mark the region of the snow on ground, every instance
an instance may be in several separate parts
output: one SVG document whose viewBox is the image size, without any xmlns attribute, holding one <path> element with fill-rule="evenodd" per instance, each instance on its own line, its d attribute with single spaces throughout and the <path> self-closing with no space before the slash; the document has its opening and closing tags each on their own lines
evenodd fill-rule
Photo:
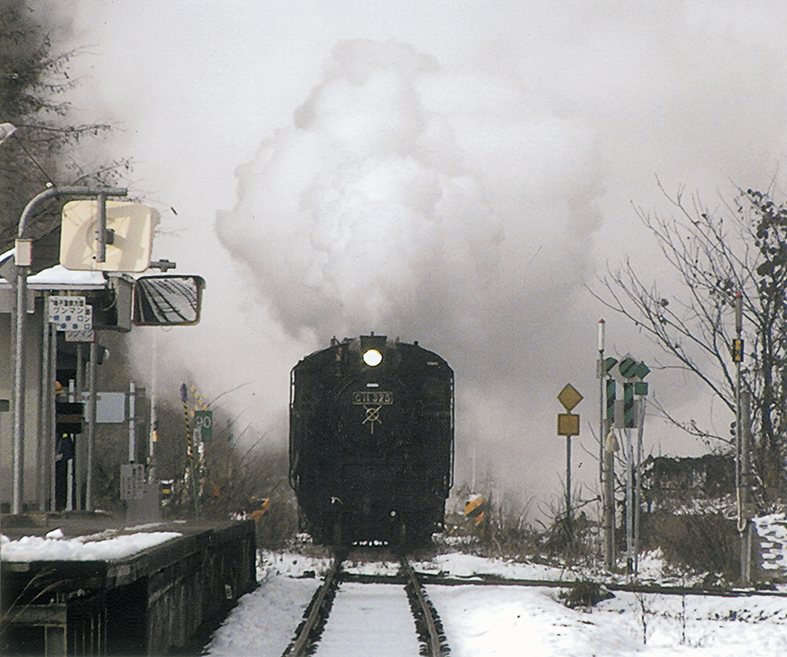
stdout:
<svg viewBox="0 0 787 657">
<path fill-rule="evenodd" d="M 64 538 L 61 530 L 54 530 L 44 537 L 36 536 L 24 536 L 17 540 L 10 540 L 5 534 L 0 539 L 0 559 L 9 562 L 56 561 L 109 561 L 124 558 L 182 535 L 178 532 L 144 532 L 108 537 L 101 536 L 91 537 Z"/>
<path fill-rule="evenodd" d="M 613 599 L 600 603 L 591 610 L 571 610 L 561 604 L 556 589 L 428 586 L 428 594 L 440 613 L 452 650 L 452 657 L 557 656 L 591 657 L 595 655 L 611 657 L 626 657 L 636 655 L 660 656 L 682 654 L 700 657 L 744 655 L 751 651 L 761 657 L 783 655 L 787 646 L 787 615 L 784 598 L 713 598 L 706 596 L 674 596 L 616 593 Z"/>
<path fill-rule="evenodd" d="M 619 592 L 589 610 L 572 610 L 560 603 L 560 588 L 475 586 L 469 584 L 457 586 L 428 585 L 427 590 L 441 617 L 453 657 L 569 657 L 612 657 L 685 655 L 691 657 L 719 657 L 755 654 L 759 657 L 780 657 L 787 652 L 787 598 L 757 595 L 730 598 L 701 595 L 669 595 Z M 322 576 L 331 563 L 330 557 L 283 552 L 262 552 L 258 566 L 259 588 L 243 597 L 206 649 L 211 656 L 281 655 L 289 643 Z M 318 656 L 342 653 L 343 657 L 366 657 L 383 654 L 380 647 L 359 646 L 350 649 L 339 639 L 355 624 L 371 628 L 384 627 L 392 636 L 411 623 L 405 597 L 396 588 L 345 583 L 337 596 L 334 617 L 327 627 Z M 0 548 L 3 561 L 64 560 L 116 560 L 182 535 L 171 531 L 139 531 L 151 528 L 140 526 L 131 534 L 113 536 L 111 532 L 69 539 L 56 529 L 45 537 L 27 536 L 13 541 L 2 535 Z M 417 571 L 459 578 L 493 577 L 534 580 L 575 580 L 578 573 L 544 565 L 478 557 L 456 551 L 413 563 Z M 787 565 L 787 522 L 782 515 L 758 521 L 758 529 L 773 569 Z M 382 563 L 358 558 L 344 565 L 348 571 L 361 574 L 394 574 L 399 568 L 395 559 Z M 642 557 L 639 574 L 643 580 L 664 581 L 666 570 L 657 552 Z M 417 653 L 414 631 L 402 644 L 389 639 L 375 639 L 394 657 Z M 383 609 L 384 622 L 377 618 Z"/>
<path fill-rule="evenodd" d="M 319 583 L 313 579 L 295 579 L 282 575 L 275 575 L 261 581 L 260 586 L 253 592 L 242 597 L 238 605 L 215 634 L 208 648 L 207 654 L 217 657 L 239 657 L 249 655 L 280 657 L 288 646 L 310 600 Z"/>
<path fill-rule="evenodd" d="M 427 591 L 442 620 L 453 657 L 664 657 L 681 654 L 690 657 L 728 657 L 751 654 L 760 657 L 782 657 L 787 650 L 787 599 L 781 597 L 751 596 L 728 598 L 697 595 L 675 596 L 615 592 L 615 597 L 589 610 L 571 610 L 559 600 L 560 588 L 475 586 L 457 586 L 428 585 Z M 330 559 L 296 554 L 263 552 L 258 568 L 259 589 L 243 597 L 206 648 L 207 655 L 227 657 L 250 654 L 277 657 L 285 650 Z M 573 574 L 546 566 L 451 553 L 413 564 L 420 571 L 456 577 L 495 576 L 513 579 L 573 579 Z M 356 604 L 355 613 L 344 619 L 330 632 L 340 632 L 357 620 L 372 628 L 379 624 L 374 618 L 372 601 L 359 598 L 366 585 L 344 583 L 345 596 Z M 352 572 L 389 574 L 395 571 L 395 561 L 380 565 L 359 561 L 347 565 Z M 343 657 L 370 657 L 368 645 L 344 652 Z M 642 561 L 654 575 L 660 571 L 657 554 Z M 418 654 L 408 645 L 392 651 L 390 655 Z"/>
<path fill-rule="evenodd" d="M 622 655 L 633 654 L 634 642 L 592 622 L 589 615 L 568 609 L 555 599 L 556 592 L 550 589 L 476 586 L 446 587 L 429 586 L 426 591 L 440 615 L 453 657 L 499 657 L 525 654 L 529 657 L 581 655 Z"/>
<path fill-rule="evenodd" d="M 516 562 L 512 560 L 484 558 L 470 554 L 458 553 L 439 554 L 429 562 L 413 562 L 413 567 L 420 572 L 436 575 L 440 574 L 453 577 L 470 578 L 485 576 L 500 577 L 509 579 L 562 580 L 576 580 L 576 574 L 570 570 L 536 564 Z"/>
<path fill-rule="evenodd" d="M 348 657 L 348 653 L 378 657 L 413 657 L 419 654 L 420 646 L 414 630 L 414 624 L 408 601 L 400 586 L 372 586 L 356 583 L 345 583 L 339 589 L 333 604 L 330 618 L 323 633 L 315 657 Z"/>
</svg>

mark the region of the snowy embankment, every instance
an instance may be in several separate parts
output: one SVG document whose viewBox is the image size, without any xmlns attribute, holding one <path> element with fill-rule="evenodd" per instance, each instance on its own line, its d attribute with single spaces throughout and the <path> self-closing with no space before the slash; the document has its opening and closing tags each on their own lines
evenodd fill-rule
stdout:
<svg viewBox="0 0 787 657">
<path fill-rule="evenodd" d="M 48 533 L 45 537 L 35 536 L 24 536 L 17 540 L 10 540 L 5 534 L 0 539 L 0 559 L 9 562 L 58 561 L 111 561 L 124 558 L 182 535 L 178 532 L 139 532 L 114 536 L 106 533 L 98 535 L 65 538 L 60 529 Z"/>
<path fill-rule="evenodd" d="M 713 657 L 755 654 L 759 657 L 783 657 L 787 644 L 787 598 L 752 595 L 733 598 L 692 595 L 683 596 L 616 592 L 614 597 L 588 609 L 569 609 L 560 602 L 560 588 L 477 586 L 469 585 L 453 586 L 430 585 L 426 588 L 442 619 L 453 657 L 566 657 L 610 657 L 686 655 L 693 657 Z M 214 657 L 253 654 L 277 656 L 284 652 L 329 561 L 295 554 L 262 552 L 258 570 L 259 589 L 243 597 L 209 644 L 207 654 Z M 456 577 L 495 576 L 513 579 L 571 579 L 575 577 L 555 568 L 457 553 L 441 555 L 413 565 L 420 571 Z M 389 574 L 396 568 L 393 562 L 386 564 L 357 563 L 347 566 L 352 572 Z M 373 616 L 375 610 L 359 606 L 356 614 L 362 619 Z M 647 560 L 655 573 L 658 569 L 654 556 Z M 402 645 L 402 656 L 412 654 Z M 360 653 L 344 657 L 362 657 Z"/>
<path fill-rule="evenodd" d="M 591 609 L 569 609 L 560 601 L 562 589 L 551 587 L 474 586 L 469 583 L 456 586 L 428 585 L 427 590 L 441 617 L 453 657 L 542 656 L 609 657 L 687 655 L 694 657 L 712 657 L 755 654 L 759 657 L 781 657 L 787 650 L 787 598 L 753 594 L 734 598 L 690 594 L 674 595 L 619 592 Z M 251 654 L 281 656 L 331 559 L 308 557 L 301 554 L 262 552 L 258 564 L 259 588 L 244 597 L 214 636 L 206 651 L 215 657 Z M 43 537 L 27 536 L 14 541 L 2 536 L 2 561 L 77 560 L 117 560 L 182 535 L 177 532 L 138 532 L 118 535 L 113 532 L 68 539 L 56 530 Z M 453 551 L 413 565 L 418 571 L 455 578 L 492 577 L 526 580 L 572 581 L 581 577 L 574 572 L 536 564 L 484 558 Z M 766 565 L 772 572 L 787 565 L 787 523 L 782 515 L 757 521 Z M 663 582 L 666 569 L 656 553 L 641 559 L 641 578 Z M 347 564 L 346 569 L 362 574 L 393 574 L 398 564 L 361 561 Z M 352 620 L 374 624 L 376 605 L 363 603 L 353 607 Z M 400 652 L 389 652 L 397 657 L 412 653 L 412 646 L 403 642 Z M 369 657 L 366 651 L 343 657 Z"/>
</svg>

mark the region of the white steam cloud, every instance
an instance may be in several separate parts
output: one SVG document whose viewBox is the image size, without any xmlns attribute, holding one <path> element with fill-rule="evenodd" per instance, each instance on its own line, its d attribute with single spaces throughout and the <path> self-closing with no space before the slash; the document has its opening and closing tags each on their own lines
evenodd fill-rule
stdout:
<svg viewBox="0 0 787 657">
<path fill-rule="evenodd" d="M 293 126 L 281 129 L 259 147 L 255 160 L 238 168 L 238 202 L 232 211 L 218 215 L 217 234 L 230 253 L 248 266 L 261 298 L 292 336 L 307 331 L 324 339 L 372 330 L 426 342 L 460 354 L 505 341 L 528 320 L 535 295 L 554 304 L 571 294 L 585 267 L 584 246 L 597 225 L 587 172 L 594 157 L 593 136 L 580 125 L 538 112 L 527 92 L 502 79 L 446 73 L 435 60 L 408 45 L 357 40 L 338 44 L 322 81 L 296 111 Z M 564 180 L 559 200 L 553 196 L 548 180 Z M 536 285 L 524 281 L 528 272 Z"/>
<path fill-rule="evenodd" d="M 506 458 L 512 440 L 528 452 L 534 447 L 534 431 L 527 410 L 557 394 L 541 381 L 570 367 L 573 356 L 561 347 L 561 341 L 578 342 L 569 325 L 579 283 L 590 276 L 590 239 L 600 220 L 594 205 L 596 152 L 593 133 L 580 121 L 567 120 L 545 110 L 528 91 L 502 77 L 445 71 L 433 58 L 405 44 L 353 40 L 336 45 L 323 79 L 295 112 L 293 125 L 279 130 L 261 145 L 254 160 L 238 168 L 238 202 L 232 211 L 218 214 L 217 233 L 224 247 L 246 267 L 259 299 L 292 337 L 317 336 L 315 348 L 325 346 L 330 336 L 352 336 L 372 330 L 423 344 L 447 357 L 458 373 L 461 472 L 469 477 L 469 444 L 479 445 L 481 465 Z M 522 463 L 506 475 L 509 480 L 522 475 Z M 553 332 L 561 317 L 566 323 L 558 336 Z"/>
<path fill-rule="evenodd" d="M 75 46 L 97 43 L 96 56 L 79 76 L 92 86 L 84 99 L 119 119 L 123 138 L 116 152 L 133 155 L 138 164 L 129 187 L 164 211 L 155 256 L 178 260 L 178 270 L 203 274 L 208 281 L 203 319 L 198 327 L 159 333 L 157 351 L 150 348 L 150 333 L 134 332 L 144 371 L 157 352 L 161 394 L 176 394 L 185 368 L 208 397 L 218 396 L 273 443 L 286 445 L 288 370 L 305 354 L 337 338 L 373 331 L 422 343 L 447 358 L 457 373 L 457 482 L 468 481 L 474 459 L 479 482 L 488 468 L 507 485 L 544 499 L 559 493 L 565 465 L 565 442 L 556 436 L 557 392 L 569 381 L 583 394 L 581 435 L 575 444 L 575 481 L 593 482 L 598 381 L 595 376 L 597 320 L 608 319 L 607 352 L 655 361 L 653 346 L 620 318 L 608 316 L 586 291 L 608 260 L 613 266 L 629 256 L 646 281 L 667 279 L 631 205 L 665 216 L 673 212 L 654 182 L 658 174 L 668 192 L 699 189 L 708 203 L 730 198 L 730 184 L 765 189 L 787 151 L 787 43 L 782 34 L 787 6 L 774 0 L 661 3 L 513 2 L 487 3 L 403 0 L 384 7 L 347 0 L 286 5 L 239 0 L 231 5 L 140 0 L 132 4 L 83 0 L 60 7 L 73 21 Z M 653 368 L 650 389 L 680 417 L 715 414 L 706 398 L 697 406 L 694 383 Z M 645 447 L 684 454 L 698 446 L 649 418 Z M 715 420 L 720 431 L 730 422 L 722 411 Z"/>
</svg>

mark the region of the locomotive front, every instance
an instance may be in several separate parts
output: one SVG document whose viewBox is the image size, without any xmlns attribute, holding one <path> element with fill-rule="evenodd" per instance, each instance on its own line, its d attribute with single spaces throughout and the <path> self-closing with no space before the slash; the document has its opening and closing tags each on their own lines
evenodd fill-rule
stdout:
<svg viewBox="0 0 787 657">
<path fill-rule="evenodd" d="M 429 542 L 432 533 L 443 528 L 445 503 L 452 483 L 453 457 L 453 372 L 443 358 L 418 346 L 373 335 L 340 341 L 303 359 L 292 371 L 290 415 L 290 481 L 298 499 L 300 513 L 306 529 L 317 543 L 334 544 L 360 542 L 380 542 L 412 546 Z"/>
</svg>

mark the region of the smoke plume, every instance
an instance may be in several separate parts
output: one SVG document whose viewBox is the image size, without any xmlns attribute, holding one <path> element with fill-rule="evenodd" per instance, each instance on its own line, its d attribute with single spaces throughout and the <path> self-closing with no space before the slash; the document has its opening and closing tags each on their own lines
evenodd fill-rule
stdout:
<svg viewBox="0 0 787 657">
<path fill-rule="evenodd" d="M 269 3 L 238 2 L 234 12 L 217 3 L 111 3 L 85 0 L 61 8 L 75 18 L 77 38 L 100 45 L 85 78 L 96 83 L 89 98 L 123 119 L 124 149 L 140 161 L 130 188 L 161 208 L 167 234 L 157 236 L 157 254 L 206 277 L 205 313 L 199 327 L 159 335 L 161 389 L 176 391 L 181 381 L 165 382 L 186 367 L 213 397 L 244 386 L 221 398 L 280 445 L 286 444 L 288 370 L 305 354 L 337 338 L 373 331 L 420 343 L 444 356 L 457 371 L 457 481 L 490 474 L 542 499 L 559 490 L 565 463 L 565 442 L 555 436 L 556 394 L 569 381 L 583 394 L 581 435 L 575 443 L 574 481 L 592 482 L 597 421 L 596 326 L 604 311 L 587 291 L 599 273 L 629 257 L 644 280 L 669 289 L 668 275 L 631 205 L 667 217 L 674 209 L 657 188 L 656 174 L 668 192 L 699 190 L 710 205 L 736 185 L 761 189 L 771 184 L 787 143 L 787 47 L 778 27 L 787 20 L 785 5 L 771 0 L 663 3 L 547 3 L 397 2 L 380 11 L 375 4 L 337 0 L 329 10 L 314 2 L 280 9 Z M 729 423 L 687 378 L 653 367 L 650 390 L 678 416 L 716 415 L 717 428 Z M 656 366 L 657 351 L 621 318 L 607 316 L 607 355 L 631 354 Z M 646 452 L 665 436 L 665 451 L 684 454 L 697 446 L 649 416 Z M 149 363 L 150 333 L 133 337 Z"/>
<path fill-rule="evenodd" d="M 526 92 L 502 80 L 471 79 L 442 70 L 438 62 L 408 45 L 357 40 L 337 44 L 323 80 L 295 112 L 292 126 L 282 128 L 260 146 L 254 160 L 237 168 L 238 201 L 233 210 L 219 215 L 216 232 L 233 257 L 245 264 L 262 301 L 269 306 L 286 331 L 295 336 L 307 331 L 325 339 L 371 330 L 426 342 L 461 354 L 480 344 L 500 345 L 514 332 L 539 325 L 527 316 L 535 295 L 556 305 L 567 296 L 586 265 L 582 249 L 597 224 L 592 206 L 592 182 L 584 171 L 594 157 L 592 134 L 580 126 L 538 112 Z M 569 186 L 556 201 L 554 191 L 533 181 L 553 178 L 556 171 Z"/>
<path fill-rule="evenodd" d="M 543 335 L 562 313 L 568 321 L 578 282 L 587 277 L 589 241 L 600 220 L 593 204 L 597 190 L 592 167 L 596 157 L 593 133 L 583 124 L 546 111 L 539 99 L 506 79 L 444 70 L 436 60 L 406 44 L 357 40 L 338 43 L 322 80 L 294 113 L 293 122 L 260 145 L 254 160 L 237 168 L 238 200 L 232 211 L 219 214 L 216 228 L 222 244 L 243 264 L 260 300 L 290 336 L 317 335 L 315 348 L 326 345 L 331 336 L 345 337 L 373 331 L 420 342 L 445 356 L 456 369 L 463 417 L 482 416 L 463 428 L 464 437 L 490 441 L 489 450 L 504 452 L 512 433 L 521 441 L 531 441 L 521 409 L 525 395 L 540 399 L 542 391 L 512 395 L 511 387 L 526 389 L 548 372 L 564 370 L 568 361 L 555 341 L 577 339 L 568 328 L 547 346 Z"/>
</svg>

